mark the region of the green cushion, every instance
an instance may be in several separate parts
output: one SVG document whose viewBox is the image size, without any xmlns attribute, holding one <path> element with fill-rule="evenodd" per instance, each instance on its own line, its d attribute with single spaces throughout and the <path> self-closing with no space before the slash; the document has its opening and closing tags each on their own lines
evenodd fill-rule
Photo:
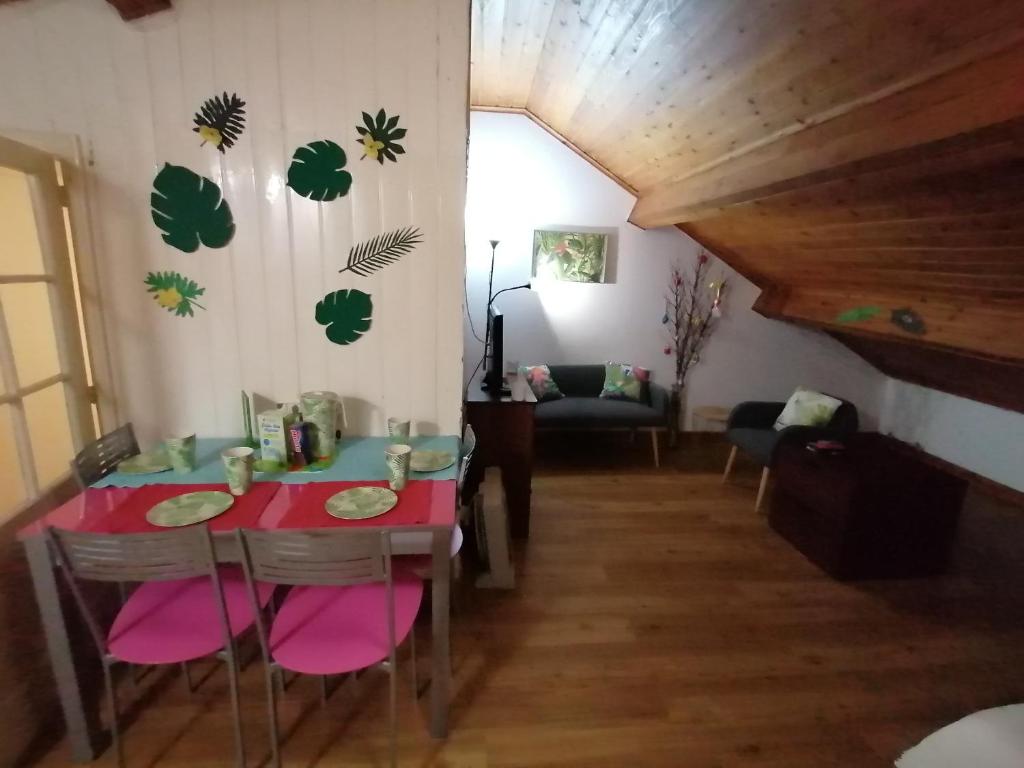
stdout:
<svg viewBox="0 0 1024 768">
<path fill-rule="evenodd" d="M 603 390 L 600 394 L 601 398 L 621 400 L 626 400 L 639 403 L 645 403 L 649 401 L 648 385 L 650 380 L 650 373 L 647 369 L 629 364 L 608 362 L 605 366 L 605 378 Z"/>
<path fill-rule="evenodd" d="M 781 430 L 790 426 L 816 426 L 823 427 L 828 425 L 837 409 L 842 404 L 841 400 L 810 390 L 798 387 L 788 400 L 782 412 L 775 422 L 774 429 Z"/>
</svg>

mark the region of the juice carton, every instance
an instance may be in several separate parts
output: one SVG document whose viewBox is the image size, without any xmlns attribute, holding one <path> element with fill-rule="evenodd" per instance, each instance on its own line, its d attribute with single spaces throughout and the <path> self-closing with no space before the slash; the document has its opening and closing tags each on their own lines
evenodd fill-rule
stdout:
<svg viewBox="0 0 1024 768">
<path fill-rule="evenodd" d="M 288 440 L 288 429 L 297 419 L 297 414 L 287 408 L 279 408 L 261 412 L 257 417 L 261 457 L 264 462 L 271 462 L 287 467 L 289 463 L 290 455 Z"/>
</svg>

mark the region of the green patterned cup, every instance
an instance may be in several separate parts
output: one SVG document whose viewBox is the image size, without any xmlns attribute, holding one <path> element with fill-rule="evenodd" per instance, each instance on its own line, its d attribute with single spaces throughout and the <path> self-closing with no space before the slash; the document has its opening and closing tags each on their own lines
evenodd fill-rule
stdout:
<svg viewBox="0 0 1024 768">
<path fill-rule="evenodd" d="M 196 434 L 166 438 L 164 442 L 169 460 L 175 472 L 181 474 L 191 473 L 196 467 Z"/>
<path fill-rule="evenodd" d="M 334 457 L 336 449 L 336 416 L 339 399 L 335 393 L 328 391 L 303 392 L 300 397 L 303 419 L 312 424 L 311 446 L 316 459 L 330 459 Z"/>
<path fill-rule="evenodd" d="M 244 495 L 251 487 L 253 479 L 254 450 L 249 447 L 235 447 L 222 450 L 221 455 L 229 489 L 232 495 L 239 496 Z"/>
<path fill-rule="evenodd" d="M 408 445 L 410 434 L 410 420 L 402 420 L 395 418 L 388 418 L 387 423 L 387 428 L 388 436 L 394 444 L 399 444 Z"/>
<path fill-rule="evenodd" d="M 403 490 L 408 480 L 410 467 L 411 447 L 403 444 L 392 444 L 387 446 L 385 453 L 389 479 L 389 486 L 392 490 L 397 491 Z"/>
</svg>

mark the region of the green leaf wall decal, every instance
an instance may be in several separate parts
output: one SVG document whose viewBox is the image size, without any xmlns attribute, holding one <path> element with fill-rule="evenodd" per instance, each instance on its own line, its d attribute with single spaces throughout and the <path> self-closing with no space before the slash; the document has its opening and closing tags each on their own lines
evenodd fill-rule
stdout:
<svg viewBox="0 0 1024 768">
<path fill-rule="evenodd" d="M 362 113 L 364 125 L 355 127 L 364 151 L 362 159 L 368 157 L 382 165 L 386 159 L 397 163 L 396 155 L 405 153 L 404 147 L 397 142 L 405 137 L 407 132 L 405 128 L 396 128 L 400 116 L 394 115 L 389 118 L 383 108 L 377 112 L 375 119 L 366 112 Z"/>
<path fill-rule="evenodd" d="M 235 231 L 235 226 L 230 208 L 219 187 L 213 181 L 202 177 L 185 167 L 165 164 L 154 179 L 151 197 L 152 218 L 155 224 L 163 233 L 163 240 L 169 245 L 189 253 L 196 251 L 201 243 L 211 248 L 221 248 L 229 243 Z"/>
<path fill-rule="evenodd" d="M 327 326 L 326 337 L 335 344 L 348 345 L 362 337 L 370 328 L 373 309 L 371 296 L 359 290 L 340 290 L 328 294 L 316 304 L 315 317 L 318 324 Z"/>
<path fill-rule="evenodd" d="M 420 231 L 414 226 L 379 235 L 369 240 L 351 247 L 346 266 L 338 272 L 352 271 L 361 276 L 365 276 L 396 261 L 403 255 L 413 250 L 416 245 L 422 242 Z"/>
<path fill-rule="evenodd" d="M 860 306 L 849 309 L 839 313 L 836 317 L 837 323 L 847 324 L 866 321 L 880 314 L 882 310 L 880 307 L 868 305 L 869 306 Z"/>
<path fill-rule="evenodd" d="M 347 194 L 352 182 L 351 174 L 343 170 L 347 161 L 345 153 L 340 146 L 329 140 L 318 140 L 296 149 L 289 167 L 287 185 L 300 195 L 318 201 L 330 201 Z"/>
<path fill-rule="evenodd" d="M 206 291 L 194 281 L 185 277 L 178 272 L 168 271 L 166 272 L 148 272 L 144 282 L 148 287 L 147 292 L 152 293 L 155 301 L 162 307 L 180 317 L 194 316 L 193 307 L 206 309 L 195 300 Z"/>
</svg>

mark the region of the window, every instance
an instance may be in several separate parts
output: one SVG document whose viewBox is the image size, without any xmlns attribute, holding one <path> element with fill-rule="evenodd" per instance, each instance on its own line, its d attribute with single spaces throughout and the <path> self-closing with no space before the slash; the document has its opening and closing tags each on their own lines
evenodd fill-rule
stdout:
<svg viewBox="0 0 1024 768">
<path fill-rule="evenodd" d="M 66 476 L 70 460 L 80 446 L 96 437 L 97 417 L 92 392 L 68 210 L 59 162 L 47 154 L 5 139 L 0 139 L 0 394 L 0 523 Z"/>
</svg>

